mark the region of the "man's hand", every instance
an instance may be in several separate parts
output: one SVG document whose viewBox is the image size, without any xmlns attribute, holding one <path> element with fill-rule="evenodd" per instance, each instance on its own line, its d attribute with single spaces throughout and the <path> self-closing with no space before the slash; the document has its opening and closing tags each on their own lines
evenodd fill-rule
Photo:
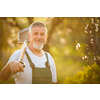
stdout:
<svg viewBox="0 0 100 100">
<path fill-rule="evenodd" d="M 14 74 L 18 72 L 24 72 L 23 67 L 24 69 L 24 65 L 18 61 L 11 61 L 10 63 L 9 61 L 9 66 L 12 73 Z"/>
<path fill-rule="evenodd" d="M 18 61 L 13 61 L 9 62 L 6 66 L 5 65 L 1 71 L 0 76 L 1 80 L 5 81 L 9 79 L 12 75 L 17 73 L 18 72 L 24 72 L 23 67 L 24 69 L 25 65 Z"/>
</svg>

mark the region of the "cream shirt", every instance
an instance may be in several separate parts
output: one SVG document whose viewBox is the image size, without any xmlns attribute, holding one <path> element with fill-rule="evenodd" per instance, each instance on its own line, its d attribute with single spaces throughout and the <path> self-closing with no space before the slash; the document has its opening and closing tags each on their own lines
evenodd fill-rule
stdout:
<svg viewBox="0 0 100 100">
<path fill-rule="evenodd" d="M 32 84 L 32 70 L 27 59 L 26 55 L 24 55 L 24 57 L 23 61 L 25 64 L 26 65 L 24 69 L 24 72 L 18 72 L 17 74 L 13 75 L 14 80 L 15 78 L 15 83 L 18 84 Z M 31 59 L 35 66 L 35 67 L 44 68 L 45 68 L 45 63 L 47 60 L 45 54 L 41 57 L 39 57 L 33 54 L 27 46 L 26 50 Z M 52 57 L 49 53 L 47 53 L 48 55 L 49 63 L 51 68 L 52 78 L 52 82 L 57 82 L 56 68 L 55 65 L 54 61 Z M 7 63 L 7 65 L 10 61 L 14 61 L 14 60 L 18 61 L 21 51 L 21 49 L 16 51 L 12 54 L 12 55 Z M 43 49 L 42 52 L 44 53 Z"/>
</svg>

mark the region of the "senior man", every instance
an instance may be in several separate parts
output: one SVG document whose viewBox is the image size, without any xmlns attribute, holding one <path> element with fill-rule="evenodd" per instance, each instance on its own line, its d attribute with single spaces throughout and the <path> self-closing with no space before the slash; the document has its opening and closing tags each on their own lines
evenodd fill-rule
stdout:
<svg viewBox="0 0 100 100">
<path fill-rule="evenodd" d="M 47 40 L 47 30 L 46 25 L 42 22 L 35 22 L 31 24 L 29 28 L 28 38 L 30 42 L 29 43 L 28 47 L 26 49 L 24 56 L 23 61 L 25 64 L 26 65 L 24 69 L 23 63 L 22 65 L 18 60 L 21 52 L 21 49 L 14 52 L 7 63 L 1 71 L 0 75 L 1 79 L 1 80 L 5 81 L 12 77 L 15 79 L 15 83 L 18 84 L 48 84 L 57 83 L 56 69 L 54 60 L 53 60 L 52 56 L 48 53 L 42 50 L 43 47 Z"/>
</svg>

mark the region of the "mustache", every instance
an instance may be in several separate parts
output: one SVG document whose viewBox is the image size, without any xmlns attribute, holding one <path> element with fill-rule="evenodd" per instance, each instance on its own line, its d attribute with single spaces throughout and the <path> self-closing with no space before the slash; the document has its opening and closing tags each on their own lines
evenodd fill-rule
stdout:
<svg viewBox="0 0 100 100">
<path fill-rule="evenodd" d="M 42 39 L 36 39 L 35 42 L 39 42 L 37 41 L 42 42 L 43 42 Z"/>
</svg>

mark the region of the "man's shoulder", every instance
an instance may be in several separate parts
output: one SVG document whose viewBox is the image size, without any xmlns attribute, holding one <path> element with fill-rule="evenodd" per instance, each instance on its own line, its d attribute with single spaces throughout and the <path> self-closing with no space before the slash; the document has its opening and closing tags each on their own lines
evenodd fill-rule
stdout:
<svg viewBox="0 0 100 100">
<path fill-rule="evenodd" d="M 49 52 L 44 52 L 47 53 L 49 63 L 53 68 L 55 65 L 55 64 L 54 60 L 52 56 Z"/>
<path fill-rule="evenodd" d="M 19 50 L 17 50 L 12 54 L 7 63 L 7 64 L 11 61 L 15 60 L 18 61 L 21 50 L 20 48 Z"/>
<path fill-rule="evenodd" d="M 21 53 L 21 49 L 19 49 L 17 50 L 12 54 L 20 54 Z"/>
<path fill-rule="evenodd" d="M 45 51 L 43 51 L 45 54 L 50 55 L 50 53 Z"/>
<path fill-rule="evenodd" d="M 44 53 L 46 53 L 49 58 L 53 59 L 52 55 L 48 52 L 44 51 Z"/>
<path fill-rule="evenodd" d="M 11 56 L 12 57 L 18 57 L 20 55 L 21 51 L 21 49 L 19 49 L 15 51 Z"/>
</svg>

